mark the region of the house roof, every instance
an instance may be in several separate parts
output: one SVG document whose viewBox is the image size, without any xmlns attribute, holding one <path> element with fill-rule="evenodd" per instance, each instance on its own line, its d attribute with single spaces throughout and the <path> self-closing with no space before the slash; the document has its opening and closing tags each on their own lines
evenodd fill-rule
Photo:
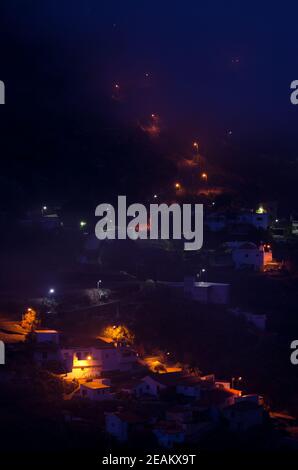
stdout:
<svg viewBox="0 0 298 470">
<path fill-rule="evenodd" d="M 53 329 L 36 329 L 35 332 L 37 334 L 45 333 L 48 334 L 58 334 L 58 331 Z"/>
<path fill-rule="evenodd" d="M 100 389 L 104 389 L 111 388 L 110 386 L 102 383 L 102 381 L 98 380 L 94 380 L 90 382 L 81 383 L 81 387 L 85 387 L 86 388 L 96 390 Z"/>
<path fill-rule="evenodd" d="M 69 337 L 63 340 L 63 346 L 64 348 L 68 348 L 77 349 L 84 348 L 89 349 L 87 348 L 108 349 L 115 349 L 114 345 L 106 342 L 101 339 L 92 337 L 78 335 L 70 337 Z"/>
</svg>

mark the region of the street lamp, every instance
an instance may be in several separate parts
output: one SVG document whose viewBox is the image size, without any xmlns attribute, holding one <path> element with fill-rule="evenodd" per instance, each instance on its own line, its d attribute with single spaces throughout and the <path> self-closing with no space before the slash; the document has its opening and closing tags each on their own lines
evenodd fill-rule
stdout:
<svg viewBox="0 0 298 470">
<path fill-rule="evenodd" d="M 202 276 L 202 274 L 203 274 L 207 271 L 205 270 L 207 269 L 204 268 L 200 269 L 199 273 L 196 274 L 198 275 L 196 275 L 199 280 Z"/>
<path fill-rule="evenodd" d="M 49 290 L 49 294 L 52 295 L 55 293 L 55 289 L 54 288 L 50 288 Z"/>
<path fill-rule="evenodd" d="M 97 284 L 97 288 L 100 289 L 102 282 L 102 280 L 98 280 Z"/>
<path fill-rule="evenodd" d="M 197 153 L 198 151 L 199 146 L 198 142 L 194 141 L 196 142 L 193 142 L 193 147 L 196 151 Z"/>
</svg>

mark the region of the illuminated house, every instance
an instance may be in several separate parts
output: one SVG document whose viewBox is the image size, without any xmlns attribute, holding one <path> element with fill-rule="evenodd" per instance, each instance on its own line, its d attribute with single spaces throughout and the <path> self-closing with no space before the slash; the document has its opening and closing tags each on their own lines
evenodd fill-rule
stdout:
<svg viewBox="0 0 298 470">
<path fill-rule="evenodd" d="M 111 388 L 109 379 L 95 379 L 93 380 L 84 382 L 80 384 L 80 395 L 82 398 L 86 398 L 91 400 L 100 401 L 108 400 L 113 398 L 113 394 L 111 392 Z"/>
<path fill-rule="evenodd" d="M 80 339 L 75 341 L 73 345 L 65 347 L 61 349 L 61 355 L 67 371 L 67 377 L 79 379 L 84 378 L 93 378 L 100 377 L 103 372 L 129 370 L 136 365 L 136 356 L 134 352 L 128 348 L 123 346 L 115 347 L 113 343 L 109 343 L 99 339 L 89 340 L 91 339 Z"/>
</svg>

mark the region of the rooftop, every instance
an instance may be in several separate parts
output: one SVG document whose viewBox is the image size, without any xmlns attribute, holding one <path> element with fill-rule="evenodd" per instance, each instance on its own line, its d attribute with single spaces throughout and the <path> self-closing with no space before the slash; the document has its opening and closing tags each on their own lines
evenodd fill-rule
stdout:
<svg viewBox="0 0 298 470">
<path fill-rule="evenodd" d="M 82 383 L 81 382 L 81 386 L 90 389 L 95 390 L 100 389 L 104 389 L 111 388 L 109 385 L 103 384 L 101 380 L 93 380 L 93 381 Z"/>
</svg>

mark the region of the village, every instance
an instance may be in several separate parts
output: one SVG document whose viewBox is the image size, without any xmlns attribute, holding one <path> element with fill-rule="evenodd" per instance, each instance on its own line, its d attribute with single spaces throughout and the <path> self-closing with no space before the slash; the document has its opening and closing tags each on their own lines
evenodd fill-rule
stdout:
<svg viewBox="0 0 298 470">
<path fill-rule="evenodd" d="M 256 394 L 244 394 L 239 387 L 241 383 L 241 376 L 231 380 L 217 379 L 213 374 L 203 375 L 198 371 L 171 362 L 166 353 L 155 356 L 141 355 L 133 348 L 133 336 L 124 325 L 113 325 L 105 328 L 103 336 L 94 338 L 82 336 L 67 337 L 61 332 L 51 329 L 34 328 L 28 336 L 26 347 L 30 350 L 35 367 L 49 371 L 56 370 L 55 375 L 64 382 L 67 392 L 62 396 L 66 404 L 65 419 L 69 422 L 84 422 L 84 403 L 101 403 L 103 431 L 122 443 L 137 438 L 155 438 L 160 447 L 170 448 L 178 444 L 198 442 L 201 438 L 224 424 L 229 431 L 244 432 L 251 428 L 264 425 L 268 419 L 262 397 Z M 25 314 L 23 321 L 34 322 L 35 312 L 29 309 Z M 76 413 L 67 410 L 67 405 L 71 400 L 80 404 Z"/>
</svg>

